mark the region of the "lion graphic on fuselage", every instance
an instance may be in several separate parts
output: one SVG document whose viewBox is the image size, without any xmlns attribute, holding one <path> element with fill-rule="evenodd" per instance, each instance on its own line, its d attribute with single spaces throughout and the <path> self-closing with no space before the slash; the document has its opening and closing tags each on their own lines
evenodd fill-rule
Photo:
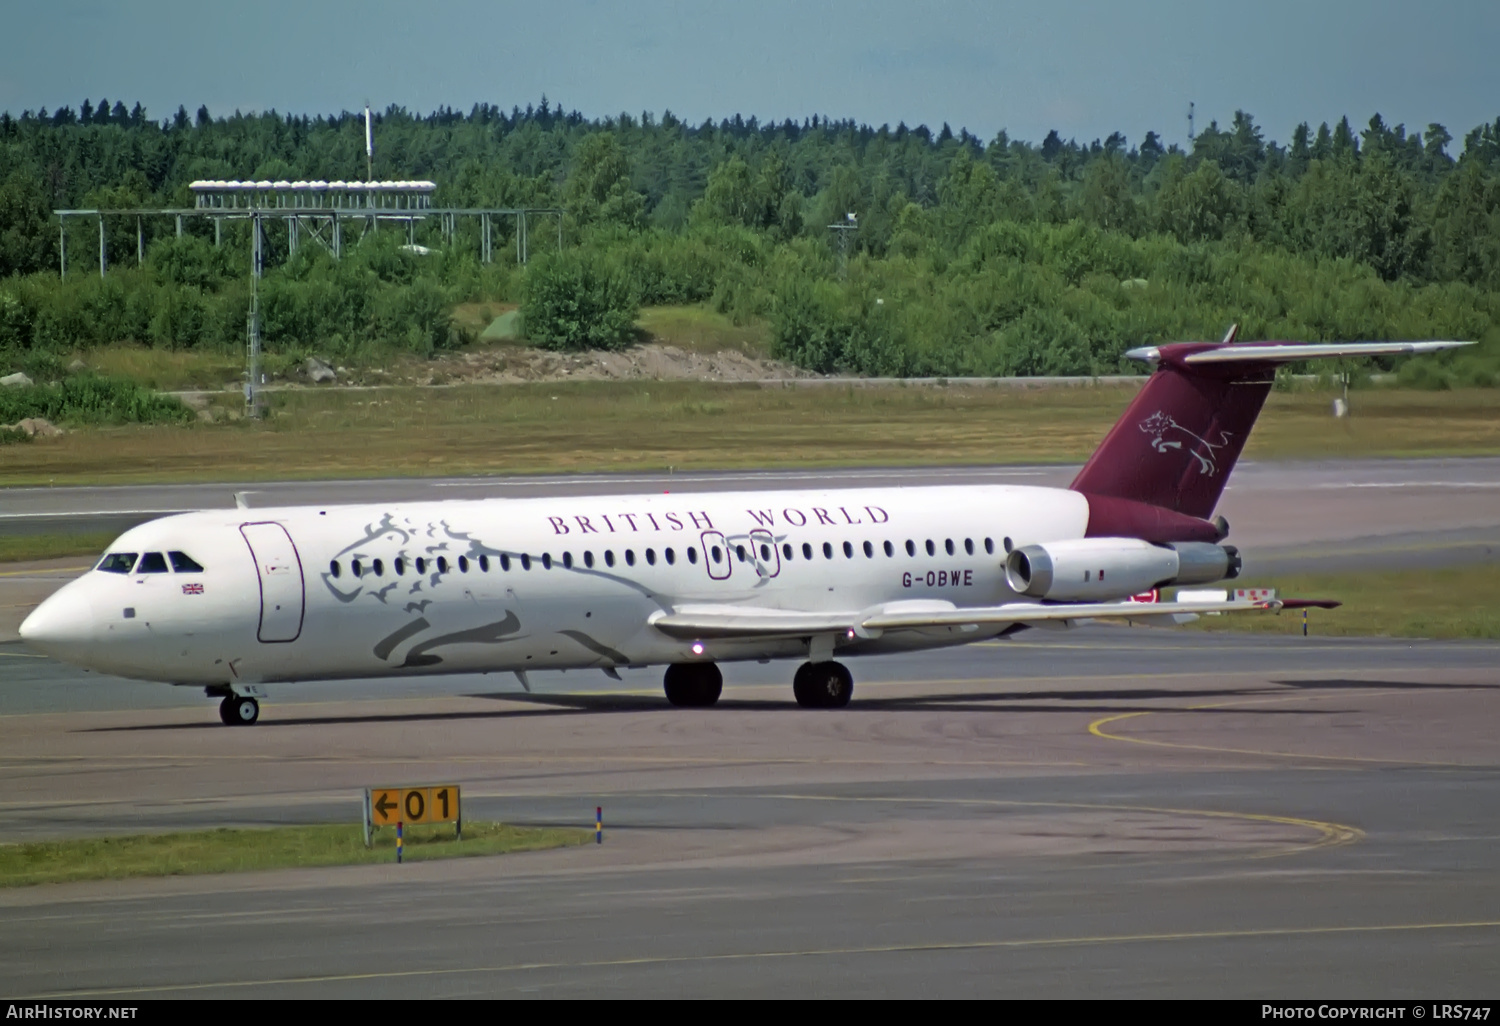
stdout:
<svg viewBox="0 0 1500 1026">
<path fill-rule="evenodd" d="M 1153 436 L 1149 443 L 1154 450 L 1160 453 L 1176 450 L 1184 451 L 1197 461 L 1199 472 L 1207 476 L 1215 476 L 1217 472 L 1216 451 L 1228 444 L 1232 433 L 1220 431 L 1220 442 L 1212 443 L 1184 427 L 1161 410 L 1141 422 L 1138 426 L 1143 433 Z M 1167 440 L 1166 435 L 1172 431 L 1179 432 L 1198 444 L 1187 449 L 1181 439 Z"/>
</svg>

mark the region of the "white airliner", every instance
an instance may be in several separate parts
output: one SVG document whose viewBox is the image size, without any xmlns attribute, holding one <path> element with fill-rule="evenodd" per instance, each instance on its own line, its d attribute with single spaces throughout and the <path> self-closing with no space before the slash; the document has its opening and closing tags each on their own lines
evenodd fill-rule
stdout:
<svg viewBox="0 0 1500 1026">
<path fill-rule="evenodd" d="M 1213 510 L 1281 363 L 1306 358 L 1425 352 L 1465 343 L 1233 344 L 1233 329 L 1223 342 L 1163 344 L 1130 353 L 1156 365 L 1155 372 L 1068 489 L 1010 486 L 950 486 L 510 499 L 200 511 L 158 519 L 124 533 L 95 568 L 48 598 L 20 627 L 26 643 L 60 660 L 99 672 L 206 688 L 227 725 L 256 722 L 258 684 L 403 675 L 512 671 L 526 687 L 530 670 L 666 666 L 665 695 L 675 706 L 712 706 L 722 692 L 721 662 L 800 658 L 792 689 L 802 707 L 844 707 L 852 698 L 852 677 L 834 656 L 899 652 L 970 643 L 1040 626 L 1066 627 L 1101 619 L 1170 625 L 1202 612 L 1277 608 L 1294 602 L 1142 603 L 1130 597 L 1163 585 L 1208 583 L 1236 577 L 1241 561 Z"/>
</svg>

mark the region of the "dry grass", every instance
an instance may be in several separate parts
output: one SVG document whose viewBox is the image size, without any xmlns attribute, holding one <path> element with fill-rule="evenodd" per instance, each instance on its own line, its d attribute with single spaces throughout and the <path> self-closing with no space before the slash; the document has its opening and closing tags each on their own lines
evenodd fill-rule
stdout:
<svg viewBox="0 0 1500 1026">
<path fill-rule="evenodd" d="M 0 485 L 185 480 L 259 480 L 314 477 L 415 476 L 636 469 L 880 465 L 938 465 L 1075 461 L 1086 458 L 1135 393 L 1131 386 L 1027 388 L 906 386 L 872 387 L 797 387 L 675 382 L 581 382 L 274 394 L 272 416 L 267 421 L 86 430 L 0 451 Z M 1274 393 L 1247 448 L 1249 459 L 1500 454 L 1500 389 L 1435 392 L 1377 390 L 1355 394 L 1355 416 L 1340 422 L 1330 417 L 1328 393 Z"/>
<path fill-rule="evenodd" d="M 371 848 L 364 847 L 361 827 L 356 823 L 249 829 L 220 829 L 0 845 L 0 887 L 85 880 L 253 871 L 285 868 L 394 862 L 394 830 L 378 830 Z M 403 857 L 408 861 L 499 854 L 580 845 L 591 839 L 591 833 L 582 829 L 523 827 L 487 822 L 465 822 L 463 841 L 455 841 L 453 826 L 408 828 Z"/>
<path fill-rule="evenodd" d="M 78 358 L 99 374 L 124 377 L 160 391 L 173 391 L 202 388 L 217 389 L 243 380 L 245 373 L 243 354 L 191 350 L 176 351 L 121 344 L 80 353 Z"/>
</svg>

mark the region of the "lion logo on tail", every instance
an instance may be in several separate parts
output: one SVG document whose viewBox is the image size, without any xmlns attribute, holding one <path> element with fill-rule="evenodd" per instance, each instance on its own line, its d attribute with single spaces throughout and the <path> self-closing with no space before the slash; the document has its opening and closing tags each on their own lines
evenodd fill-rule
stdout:
<svg viewBox="0 0 1500 1026">
<path fill-rule="evenodd" d="M 1197 461 L 1200 474 L 1212 477 L 1217 475 L 1217 451 L 1228 444 L 1232 436 L 1229 432 L 1219 431 L 1220 441 L 1213 443 L 1184 427 L 1163 411 L 1159 411 L 1141 422 L 1138 426 L 1141 432 L 1152 436 L 1149 443 L 1154 450 L 1163 454 L 1171 450 L 1184 451 Z M 1178 432 L 1193 444 L 1188 445 L 1183 438 L 1167 438 L 1171 432 Z"/>
</svg>

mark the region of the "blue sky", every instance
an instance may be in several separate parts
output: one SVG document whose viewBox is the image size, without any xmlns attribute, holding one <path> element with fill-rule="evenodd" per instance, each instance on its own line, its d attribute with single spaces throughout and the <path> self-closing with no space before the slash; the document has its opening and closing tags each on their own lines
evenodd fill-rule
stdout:
<svg viewBox="0 0 1500 1026">
<path fill-rule="evenodd" d="M 777 119 L 817 113 L 869 122 L 964 126 L 987 140 L 1000 129 L 1037 142 L 1052 128 L 1084 142 L 1120 129 L 1136 144 L 1148 128 L 1183 142 L 1188 101 L 1195 101 L 1200 127 L 1246 108 L 1273 138 L 1286 141 L 1296 123 L 1349 116 L 1359 127 L 1375 112 L 1415 130 L 1439 121 L 1457 136 L 1500 115 L 1500 3 L 1495 0 L 1320 0 L 1083 2 L 763 0 L 735 3 L 718 0 L 551 0 L 541 3 L 428 0 L 422 3 L 138 0 L 129 4 L 85 0 L 7 1 L 0 50 L 0 108 L 12 112 L 99 99 L 142 101 L 155 118 L 205 102 L 215 114 L 259 109 L 315 113 L 394 103 L 422 113 L 444 104 L 466 110 L 476 101 L 523 106 L 545 95 L 589 116 L 669 110 L 692 122 L 739 113 Z"/>
</svg>

